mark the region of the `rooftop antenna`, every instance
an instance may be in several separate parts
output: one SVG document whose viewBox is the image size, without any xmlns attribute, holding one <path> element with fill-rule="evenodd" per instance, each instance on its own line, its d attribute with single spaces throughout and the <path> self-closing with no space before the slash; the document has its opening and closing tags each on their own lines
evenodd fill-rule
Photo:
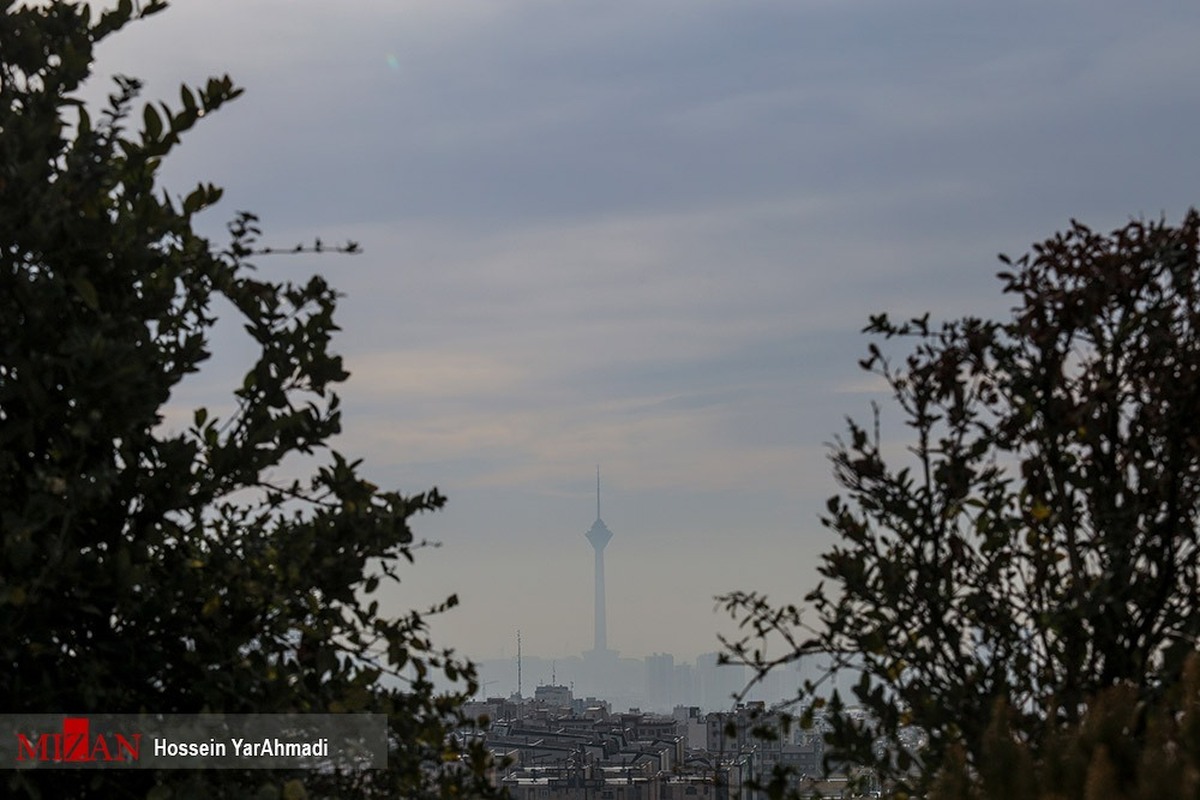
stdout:
<svg viewBox="0 0 1200 800">
<path fill-rule="evenodd" d="M 519 628 L 517 631 L 517 659 L 518 681 L 518 698 L 522 698 L 522 677 L 521 670 L 522 666 L 521 649 L 521 636 Z"/>
</svg>

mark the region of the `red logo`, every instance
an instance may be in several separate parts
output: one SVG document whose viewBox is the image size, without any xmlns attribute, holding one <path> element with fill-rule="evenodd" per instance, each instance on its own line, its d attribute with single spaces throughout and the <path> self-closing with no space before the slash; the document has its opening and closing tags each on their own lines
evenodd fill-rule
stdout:
<svg viewBox="0 0 1200 800">
<path fill-rule="evenodd" d="M 17 762 L 30 761 L 77 763 L 139 761 L 141 733 L 127 735 L 117 734 L 90 734 L 90 719 L 85 717 L 74 718 L 68 717 L 63 720 L 62 732 L 36 734 L 32 739 L 25 734 L 18 733 Z"/>
</svg>

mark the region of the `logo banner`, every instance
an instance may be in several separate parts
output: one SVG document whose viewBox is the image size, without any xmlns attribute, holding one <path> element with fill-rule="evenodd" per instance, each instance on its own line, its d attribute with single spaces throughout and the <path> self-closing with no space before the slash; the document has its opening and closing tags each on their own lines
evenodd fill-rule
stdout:
<svg viewBox="0 0 1200 800">
<path fill-rule="evenodd" d="M 387 769 L 387 716 L 383 714 L 114 715 L 108 714 L 0 715 L 0 769 L 310 769 L 328 771 Z"/>
</svg>

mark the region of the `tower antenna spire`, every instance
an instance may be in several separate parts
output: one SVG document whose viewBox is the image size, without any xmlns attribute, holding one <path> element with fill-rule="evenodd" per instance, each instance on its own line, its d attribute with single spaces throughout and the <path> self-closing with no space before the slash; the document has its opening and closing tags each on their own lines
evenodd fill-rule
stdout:
<svg viewBox="0 0 1200 800">
<path fill-rule="evenodd" d="M 597 511 L 597 520 L 600 516 L 600 468 L 598 464 L 596 467 L 596 489 Z"/>
</svg>

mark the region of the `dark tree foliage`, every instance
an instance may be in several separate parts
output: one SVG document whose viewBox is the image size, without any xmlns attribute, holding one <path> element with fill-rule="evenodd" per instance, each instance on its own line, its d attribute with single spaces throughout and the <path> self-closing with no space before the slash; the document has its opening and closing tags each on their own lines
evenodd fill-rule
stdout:
<svg viewBox="0 0 1200 800">
<path fill-rule="evenodd" d="M 159 164 L 189 128 L 240 93 L 226 77 L 181 90 L 178 106 L 146 104 L 134 115 L 138 81 L 119 77 L 108 106 L 94 119 L 74 95 L 90 72 L 96 44 L 134 19 L 161 10 L 161 2 L 121 3 L 100 15 L 73 1 L 22 5 L 6 0 L 0 20 L 0 713 L 380 712 L 389 714 L 394 747 L 388 771 L 343 776 L 234 773 L 10 771 L 0 776 L 4 797 L 165 797 L 438 796 L 468 791 L 480 777 L 483 762 L 465 760 L 446 737 L 459 720 L 459 701 L 477 687 L 471 666 L 431 644 L 420 612 L 387 619 L 369 597 L 415 547 L 409 519 L 443 504 L 437 490 L 411 497 L 377 489 L 325 443 L 339 431 L 338 398 L 330 389 L 348 375 L 330 348 L 336 293 L 319 277 L 299 285 L 258 280 L 246 259 L 254 252 L 255 218 L 243 214 L 232 224 L 230 248 L 219 251 L 192 230 L 193 216 L 218 200 L 220 190 L 203 184 L 185 197 L 173 197 L 154 185 Z M 176 386 L 206 360 L 215 302 L 239 317 L 257 353 L 226 414 L 196 409 L 189 424 L 164 425 L 164 407 Z M 318 466 L 308 480 L 283 483 L 269 476 L 291 455 Z M 430 683 L 436 673 L 458 683 L 457 694 L 438 694 Z"/>
<path fill-rule="evenodd" d="M 976 769 L 969 765 L 962 745 L 952 745 L 930 791 L 930 800 L 1007 800 L 1012 797 L 1033 800 L 1159 800 L 1163 798 L 1194 798 L 1200 795 L 1200 654 L 1189 654 L 1180 679 L 1147 696 L 1129 681 L 1103 689 L 1089 700 L 1087 709 L 1079 722 L 1044 731 L 1047 738 L 1033 746 L 1014 735 L 1010 725 L 1011 711 L 1004 700 L 998 701 L 982 743 L 982 761 Z"/>
<path fill-rule="evenodd" d="M 732 644 L 731 656 L 764 670 L 815 651 L 834 653 L 865 672 L 851 699 L 871 713 L 867 724 L 833 712 L 830 739 L 835 756 L 870 765 L 901 787 L 924 788 L 952 752 L 972 770 L 984 768 L 998 701 L 1004 702 L 1007 729 L 1036 761 L 1057 730 L 1081 725 L 1091 700 L 1113 686 L 1130 686 L 1142 698 L 1175 684 L 1200 632 L 1200 566 L 1197 559 L 1197 516 L 1200 493 L 1200 214 L 1192 210 L 1179 226 L 1138 221 L 1105 236 L 1078 224 L 1040 244 L 998 276 L 1016 305 L 1005 322 L 967 318 L 935 327 L 927 317 L 900 324 L 875 316 L 866 330 L 884 339 L 912 339 L 914 349 L 898 364 L 873 342 L 862 368 L 884 377 L 910 431 L 907 453 L 881 438 L 878 426 L 850 422 L 848 436 L 832 445 L 832 463 L 843 494 L 831 499 L 823 522 L 840 537 L 819 568 L 825 581 L 799 607 L 777 607 L 758 594 L 738 593 L 723 599 L 748 632 Z M 783 635 L 787 654 L 768 659 L 762 642 Z M 916 728 L 925 731 L 929 744 L 915 753 L 910 735 Z"/>
</svg>

